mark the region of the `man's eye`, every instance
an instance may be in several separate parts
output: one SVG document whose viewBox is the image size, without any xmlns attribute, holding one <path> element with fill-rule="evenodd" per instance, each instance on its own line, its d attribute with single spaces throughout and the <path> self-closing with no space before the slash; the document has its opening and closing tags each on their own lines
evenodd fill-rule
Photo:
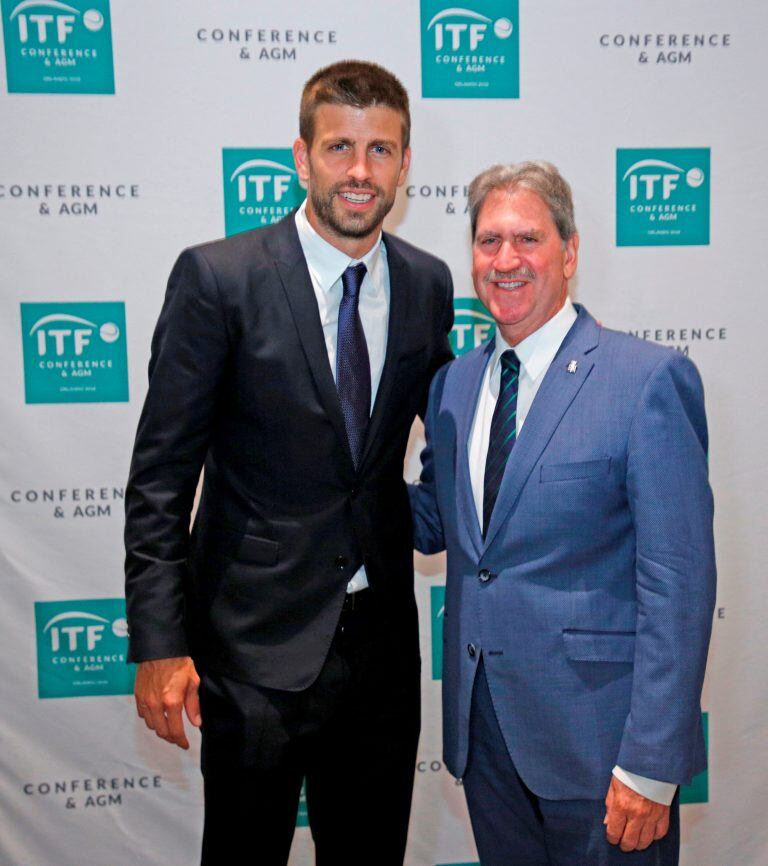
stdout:
<svg viewBox="0 0 768 866">
<path fill-rule="evenodd" d="M 380 155 L 384 155 L 389 153 L 389 149 L 383 145 L 374 145 L 371 149 L 375 154 Z"/>
<path fill-rule="evenodd" d="M 336 143 L 331 146 L 331 150 L 336 151 L 340 151 L 344 150 L 349 146 L 345 143 L 341 142 L 337 143 Z"/>
</svg>

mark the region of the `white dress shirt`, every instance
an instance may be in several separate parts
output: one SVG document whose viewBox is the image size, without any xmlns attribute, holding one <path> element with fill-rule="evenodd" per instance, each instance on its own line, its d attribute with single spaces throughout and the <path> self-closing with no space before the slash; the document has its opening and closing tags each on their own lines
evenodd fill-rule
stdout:
<svg viewBox="0 0 768 866">
<path fill-rule="evenodd" d="M 516 431 L 519 435 L 537 392 L 563 340 L 577 318 L 577 314 L 570 299 L 566 298 L 564 306 L 540 328 L 515 346 L 508 345 L 497 327 L 494 351 L 486 367 L 478 399 L 468 445 L 470 476 L 473 496 L 479 523 L 483 522 L 484 475 L 490 436 L 491 421 L 498 397 L 501 374 L 501 355 L 508 349 L 514 349 L 520 361 L 517 404 Z M 644 797 L 666 805 L 670 804 L 677 788 L 675 784 L 648 779 L 615 766 L 612 772 L 619 780 Z"/>
<path fill-rule="evenodd" d="M 336 382 L 336 358 L 339 310 L 343 294 L 342 275 L 346 268 L 362 262 L 366 265 L 366 272 L 360 290 L 358 307 L 368 348 L 371 382 L 371 412 L 373 407 L 383 371 L 387 341 L 388 318 L 390 299 L 390 286 L 386 250 L 380 234 L 370 251 L 361 259 L 353 259 L 322 238 L 311 225 L 306 217 L 306 199 L 294 216 L 300 242 L 309 271 L 318 307 L 330 368 Z M 347 593 L 355 592 L 368 586 L 366 571 L 362 565 L 348 583 Z"/>
</svg>

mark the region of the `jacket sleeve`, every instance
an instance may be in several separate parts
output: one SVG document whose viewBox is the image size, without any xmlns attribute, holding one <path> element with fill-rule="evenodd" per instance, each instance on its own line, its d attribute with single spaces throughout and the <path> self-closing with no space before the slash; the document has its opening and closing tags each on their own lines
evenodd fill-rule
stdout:
<svg viewBox="0 0 768 866">
<path fill-rule="evenodd" d="M 670 353 L 657 365 L 646 382 L 632 421 L 628 442 L 627 491 L 636 533 L 636 590 L 637 608 L 636 641 L 631 707 L 624 729 L 617 764 L 627 771 L 658 780 L 681 784 L 690 781 L 700 740 L 700 704 L 715 598 L 715 563 L 713 533 L 713 501 L 708 479 L 708 439 L 701 380 L 693 364 L 681 354 Z"/>
<path fill-rule="evenodd" d="M 449 335 L 454 323 L 453 288 L 452 278 L 448 266 L 443 262 L 444 275 L 443 290 L 443 299 L 441 312 L 434 325 L 437 331 L 435 339 L 435 347 L 428 370 L 426 380 L 426 386 L 418 410 L 419 415 L 424 421 L 427 407 L 429 388 L 435 374 L 438 370 L 453 359 L 454 355 L 449 342 Z"/>
<path fill-rule="evenodd" d="M 426 445 L 421 454 L 422 469 L 418 483 L 408 485 L 413 521 L 414 545 L 417 550 L 425 554 L 438 553 L 445 549 L 445 544 L 442 520 L 439 507 L 436 478 L 434 452 L 434 440 L 439 407 L 441 400 L 447 367 L 443 367 L 434 378 L 431 386 L 425 424 Z"/>
<path fill-rule="evenodd" d="M 184 627 L 184 587 L 191 511 L 195 492 L 211 436 L 219 388 L 228 357 L 229 344 L 216 279 L 202 251 L 193 249 L 183 252 L 172 269 L 163 306 L 152 341 L 148 391 L 138 427 L 126 496 L 126 599 L 130 638 L 129 661 L 138 661 L 189 654 Z"/>
</svg>

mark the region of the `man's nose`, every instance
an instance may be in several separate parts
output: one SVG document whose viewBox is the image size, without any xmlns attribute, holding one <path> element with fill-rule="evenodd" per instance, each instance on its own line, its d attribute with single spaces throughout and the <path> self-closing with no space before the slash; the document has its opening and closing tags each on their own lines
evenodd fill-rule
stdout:
<svg viewBox="0 0 768 866">
<path fill-rule="evenodd" d="M 352 161 L 348 168 L 348 176 L 358 182 L 363 182 L 369 179 L 371 174 L 368 156 L 367 152 L 353 153 Z"/>
<path fill-rule="evenodd" d="M 509 241 L 502 241 L 493 263 L 496 270 L 505 272 L 515 270 L 521 266 L 522 262 L 521 257 L 517 249 L 515 244 Z"/>
</svg>

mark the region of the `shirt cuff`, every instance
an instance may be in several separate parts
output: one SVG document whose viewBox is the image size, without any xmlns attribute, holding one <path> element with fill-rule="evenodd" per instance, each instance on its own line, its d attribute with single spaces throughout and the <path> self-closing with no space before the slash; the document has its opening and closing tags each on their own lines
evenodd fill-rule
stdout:
<svg viewBox="0 0 768 866">
<path fill-rule="evenodd" d="M 620 781 L 645 798 L 667 806 L 671 804 L 678 786 L 674 784 L 655 780 L 626 771 L 617 765 L 613 769 L 613 775 Z"/>
</svg>

